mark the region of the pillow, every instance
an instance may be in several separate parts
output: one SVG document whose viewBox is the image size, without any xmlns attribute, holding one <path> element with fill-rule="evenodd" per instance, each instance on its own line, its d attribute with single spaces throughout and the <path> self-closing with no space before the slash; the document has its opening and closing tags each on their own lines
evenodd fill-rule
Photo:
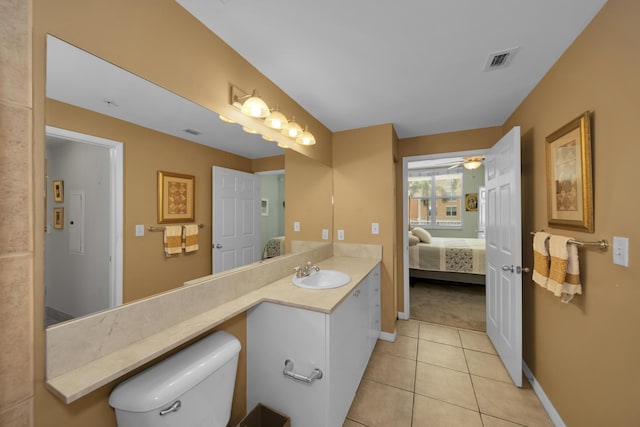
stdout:
<svg viewBox="0 0 640 427">
<path fill-rule="evenodd" d="M 409 246 L 412 246 L 417 244 L 421 241 L 420 240 L 418 237 L 410 233 L 408 238 Z"/>
<path fill-rule="evenodd" d="M 416 227 L 411 230 L 411 232 L 423 242 L 426 243 L 430 243 L 431 241 L 431 237 L 430 233 L 426 230 L 420 227 Z"/>
</svg>

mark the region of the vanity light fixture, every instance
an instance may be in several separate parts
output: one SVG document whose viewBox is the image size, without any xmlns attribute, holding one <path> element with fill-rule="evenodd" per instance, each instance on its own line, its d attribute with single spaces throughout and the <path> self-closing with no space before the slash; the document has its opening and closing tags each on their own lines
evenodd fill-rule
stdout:
<svg viewBox="0 0 640 427">
<path fill-rule="evenodd" d="M 316 142 L 315 138 L 312 133 L 311 134 L 308 130 L 306 125 L 305 128 L 303 132 L 296 138 L 296 142 L 299 144 L 308 146 L 316 144 Z"/>
<path fill-rule="evenodd" d="M 266 135 L 262 135 L 262 139 L 269 142 L 275 142 L 275 139 L 270 136 Z"/>
<path fill-rule="evenodd" d="M 303 131 L 299 124 L 298 125 L 295 121 L 295 117 L 292 117 L 292 120 L 288 123 L 287 127 L 282 130 L 282 133 L 292 138 L 297 138 Z"/>
<path fill-rule="evenodd" d="M 289 147 L 289 146 L 286 142 L 282 141 L 278 141 L 277 144 L 277 146 L 284 149 L 288 149 Z"/>
<path fill-rule="evenodd" d="M 255 90 L 254 90 L 251 96 L 242 104 L 241 111 L 244 114 L 250 117 L 259 118 L 267 118 L 270 114 L 270 110 L 268 106 L 257 94 Z"/>
<path fill-rule="evenodd" d="M 250 95 L 241 89 L 231 85 L 231 104 L 238 109 L 244 114 L 249 117 L 258 118 L 265 118 L 269 116 L 270 110 L 267 104 L 258 95 L 255 89 Z"/>
<path fill-rule="evenodd" d="M 276 107 L 269 116 L 265 118 L 264 123 L 267 127 L 278 130 L 281 130 L 287 127 L 288 121 L 285 115 L 279 111 L 277 105 Z"/>
<path fill-rule="evenodd" d="M 242 129 L 244 131 L 247 133 L 252 134 L 257 134 L 258 132 L 253 129 L 246 126 L 243 126 Z"/>
</svg>

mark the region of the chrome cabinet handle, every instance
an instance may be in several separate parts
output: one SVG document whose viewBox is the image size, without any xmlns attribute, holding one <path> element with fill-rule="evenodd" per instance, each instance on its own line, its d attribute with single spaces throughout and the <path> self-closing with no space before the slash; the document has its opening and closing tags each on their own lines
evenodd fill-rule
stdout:
<svg viewBox="0 0 640 427">
<path fill-rule="evenodd" d="M 173 412 L 177 412 L 181 407 L 181 401 L 179 400 L 175 401 L 172 405 L 165 409 L 159 412 L 159 416 L 163 416 Z"/>
<path fill-rule="evenodd" d="M 317 379 L 320 379 L 324 376 L 321 370 L 317 368 L 313 370 L 311 374 L 307 376 L 293 372 L 294 362 L 288 359 L 285 362 L 285 367 L 283 371 L 283 375 L 293 379 L 299 381 L 310 384 Z"/>
</svg>

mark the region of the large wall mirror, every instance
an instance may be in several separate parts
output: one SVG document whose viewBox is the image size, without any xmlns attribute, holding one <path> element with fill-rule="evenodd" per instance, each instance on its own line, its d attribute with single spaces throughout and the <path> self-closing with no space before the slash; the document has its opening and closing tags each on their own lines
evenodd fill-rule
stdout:
<svg viewBox="0 0 640 427">
<path fill-rule="evenodd" d="M 295 206 L 296 200 L 285 200 L 286 175 L 282 149 L 256 135 L 243 132 L 240 126 L 223 123 L 214 112 L 57 38 L 48 35 L 45 114 L 47 186 L 45 256 L 45 315 L 47 326 L 73 319 L 172 289 L 187 281 L 210 274 L 213 255 L 211 235 L 216 218 L 212 216 L 212 166 L 249 173 L 261 171 L 255 175 L 262 190 L 257 211 L 260 223 L 258 260 L 284 253 L 285 209 Z M 167 257 L 163 246 L 163 231 L 150 231 L 149 226 L 159 229 L 165 225 L 157 222 L 157 171 L 168 171 L 195 177 L 195 223 L 200 225 L 197 251 Z M 327 183 L 322 191 L 330 196 L 332 191 L 331 168 L 307 158 L 318 165 L 313 174 L 296 176 L 297 185 L 304 185 L 301 180 Z M 331 197 L 321 197 L 326 203 L 322 228 L 331 227 Z"/>
</svg>

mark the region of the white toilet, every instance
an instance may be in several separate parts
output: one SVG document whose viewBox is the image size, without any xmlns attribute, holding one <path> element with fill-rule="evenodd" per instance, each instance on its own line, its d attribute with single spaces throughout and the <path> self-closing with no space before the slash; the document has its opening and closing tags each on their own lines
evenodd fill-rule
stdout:
<svg viewBox="0 0 640 427">
<path fill-rule="evenodd" d="M 241 346 L 237 339 L 223 330 L 208 336 L 118 385 L 110 395 L 109 404 L 115 409 L 118 427 L 225 427 L 229 421 L 239 353 Z"/>
</svg>

